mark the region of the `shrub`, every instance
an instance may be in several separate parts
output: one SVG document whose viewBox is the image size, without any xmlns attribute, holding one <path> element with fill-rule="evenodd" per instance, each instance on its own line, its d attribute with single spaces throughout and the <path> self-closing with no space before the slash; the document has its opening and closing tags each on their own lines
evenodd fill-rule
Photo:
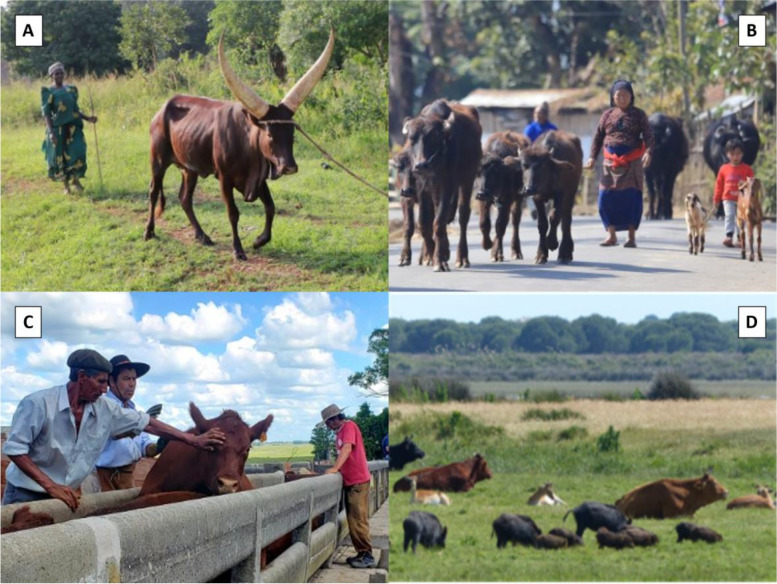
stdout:
<svg viewBox="0 0 777 584">
<path fill-rule="evenodd" d="M 568 401 L 569 397 L 555 389 L 553 390 L 540 392 L 536 392 L 529 400 L 535 403 L 560 403 Z M 528 389 L 526 392 L 528 398 Z"/>
<path fill-rule="evenodd" d="M 539 431 L 533 431 L 528 434 L 528 440 L 532 442 L 536 442 L 547 441 L 551 440 L 553 433 L 551 430 L 543 430 Z"/>
<path fill-rule="evenodd" d="M 612 425 L 610 425 L 607 431 L 599 436 L 597 439 L 597 447 L 599 452 L 618 452 L 620 448 L 619 439 L 621 433 L 615 431 Z"/>
<path fill-rule="evenodd" d="M 600 396 L 603 401 L 616 402 L 623 402 L 626 398 L 622 395 L 616 392 L 612 391 L 607 391 Z"/>
<path fill-rule="evenodd" d="M 689 379 L 681 373 L 676 371 L 664 371 L 656 374 L 651 382 L 647 397 L 650 400 L 679 399 L 693 400 L 700 399 L 701 395 L 693 386 Z"/>
<path fill-rule="evenodd" d="M 559 441 L 566 440 L 572 440 L 584 438 L 589 434 L 586 428 L 580 426 L 574 425 L 559 432 L 557 438 Z"/>
<path fill-rule="evenodd" d="M 542 410 L 537 408 L 533 408 L 524 412 L 521 419 L 525 421 L 536 419 L 542 421 L 557 421 L 571 419 L 585 419 L 583 415 L 567 408 L 556 410 Z"/>
<path fill-rule="evenodd" d="M 436 415 L 433 424 L 436 439 L 440 440 L 453 438 L 459 435 L 471 437 L 474 436 L 504 435 L 504 429 L 500 427 L 484 425 L 476 422 L 458 411 L 454 411 L 447 415 Z"/>
<path fill-rule="evenodd" d="M 644 395 L 640 390 L 639 388 L 635 388 L 635 389 L 630 398 L 631 400 L 638 401 L 644 400 L 646 399 Z"/>
<path fill-rule="evenodd" d="M 471 401 L 469 385 L 459 380 L 438 378 L 413 378 L 400 380 L 395 379 L 389 380 L 389 399 L 398 402 L 427 403 L 431 402 L 438 403 L 444 403 L 450 401 Z"/>
</svg>

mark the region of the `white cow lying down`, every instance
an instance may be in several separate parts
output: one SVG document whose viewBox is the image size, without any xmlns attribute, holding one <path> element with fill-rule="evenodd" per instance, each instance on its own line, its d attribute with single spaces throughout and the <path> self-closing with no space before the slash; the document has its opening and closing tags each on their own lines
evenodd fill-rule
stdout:
<svg viewBox="0 0 777 584">
<path fill-rule="evenodd" d="M 527 502 L 528 504 L 533 506 L 546 505 L 567 505 L 561 498 L 557 496 L 553 490 L 552 483 L 548 482 L 536 490 L 529 498 Z"/>
</svg>

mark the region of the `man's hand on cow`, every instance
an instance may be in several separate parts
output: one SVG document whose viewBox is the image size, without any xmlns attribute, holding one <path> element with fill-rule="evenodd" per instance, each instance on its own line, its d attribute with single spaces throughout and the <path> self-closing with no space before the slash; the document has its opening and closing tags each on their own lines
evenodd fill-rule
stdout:
<svg viewBox="0 0 777 584">
<path fill-rule="evenodd" d="M 595 164 L 595 160 L 593 158 L 589 158 L 586 162 L 583 168 L 587 170 L 593 169 Z"/>
<path fill-rule="evenodd" d="M 206 432 L 207 433 L 192 437 L 191 445 L 201 449 L 212 451 L 216 446 L 220 446 L 225 442 L 226 438 L 223 432 L 218 428 L 212 428 Z"/>
<path fill-rule="evenodd" d="M 75 491 L 68 487 L 54 483 L 46 489 L 49 495 L 65 503 L 69 507 L 71 511 L 75 511 L 78 507 L 80 502 L 80 492 Z"/>
<path fill-rule="evenodd" d="M 340 472 L 333 467 L 328 469 L 323 473 L 326 474 L 335 474 Z"/>
<path fill-rule="evenodd" d="M 643 167 L 647 168 L 648 167 L 650 166 L 652 160 L 651 155 L 649 151 L 646 151 L 643 155 L 642 159 Z"/>
</svg>

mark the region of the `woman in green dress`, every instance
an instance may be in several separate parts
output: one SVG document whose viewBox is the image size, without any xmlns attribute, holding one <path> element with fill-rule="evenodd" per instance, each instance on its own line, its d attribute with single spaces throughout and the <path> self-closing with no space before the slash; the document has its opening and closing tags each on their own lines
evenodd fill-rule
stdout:
<svg viewBox="0 0 777 584">
<path fill-rule="evenodd" d="M 54 181 L 64 180 L 65 192 L 70 193 L 70 180 L 79 192 L 84 191 L 79 179 L 84 177 L 87 168 L 86 157 L 86 144 L 83 132 L 83 120 L 96 124 L 97 116 L 85 116 L 80 110 L 78 104 L 78 89 L 74 86 L 64 84 L 65 69 L 62 63 L 56 62 L 49 68 L 48 72 L 53 81 L 53 85 L 41 89 L 41 109 L 47 125 L 46 137 L 42 146 L 48 165 L 48 175 Z"/>
</svg>

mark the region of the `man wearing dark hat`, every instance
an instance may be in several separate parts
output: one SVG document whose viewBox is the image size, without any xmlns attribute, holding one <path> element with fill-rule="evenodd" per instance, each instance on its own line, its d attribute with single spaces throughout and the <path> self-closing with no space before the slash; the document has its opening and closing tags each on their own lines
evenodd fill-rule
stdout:
<svg viewBox="0 0 777 584">
<path fill-rule="evenodd" d="M 169 439 L 179 440 L 198 448 L 209 450 L 224 442 L 224 434 L 216 427 L 198 436 L 186 434 L 143 413 L 130 408 L 123 408 L 117 403 L 104 397 L 113 365 L 95 350 L 79 349 L 72 353 L 66 362 L 70 369 L 69 383 L 32 393 L 21 400 L 14 414 L 11 429 L 2 451 L 12 460 L 6 472 L 7 485 L 2 504 L 25 502 L 53 498 L 61 500 L 74 512 L 80 501 L 80 485 L 90 472 L 109 438 L 127 435 L 136 435 L 145 430 Z"/>
<path fill-rule="evenodd" d="M 134 437 L 110 438 L 97 461 L 97 475 L 101 491 L 120 490 L 134 487 L 134 472 L 137 461 L 144 457 L 152 457 L 157 454 L 156 439 L 145 431 Z M 107 399 L 115 401 L 123 408 L 137 409 L 132 399 L 134 395 L 138 378 L 146 374 L 151 369 L 148 364 L 132 361 L 125 355 L 117 355 L 110 360 L 112 367 L 108 382 L 109 390 L 105 395 Z"/>
<path fill-rule="evenodd" d="M 367 463 L 366 454 L 360 429 L 354 421 L 346 419 L 341 409 L 334 403 L 321 410 L 322 421 L 317 426 L 325 425 L 336 434 L 335 444 L 338 457 L 333 467 L 327 470 L 326 474 L 340 472 L 343 480 L 346 511 L 350 536 L 357 555 L 346 560 L 352 568 L 370 568 L 375 565 L 370 538 L 369 515 L 370 472 Z"/>
</svg>

